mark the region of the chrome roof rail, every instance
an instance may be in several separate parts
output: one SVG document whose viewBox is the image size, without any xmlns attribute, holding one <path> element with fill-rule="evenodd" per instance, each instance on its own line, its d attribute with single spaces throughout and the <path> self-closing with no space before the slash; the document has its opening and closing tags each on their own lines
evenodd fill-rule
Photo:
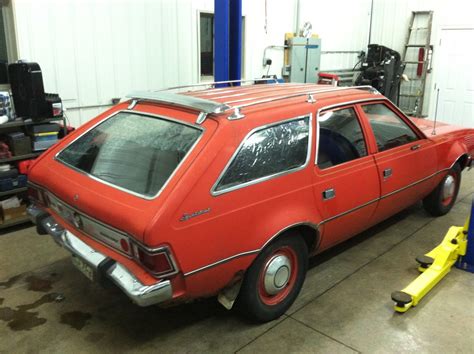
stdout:
<svg viewBox="0 0 474 354">
<path fill-rule="evenodd" d="M 277 78 L 259 78 L 255 79 L 251 79 L 233 80 L 222 81 L 210 82 L 203 82 L 203 83 L 187 85 L 171 87 L 160 89 L 153 92 L 161 92 L 165 91 L 182 89 L 189 88 L 201 87 L 205 87 L 209 86 L 211 88 L 215 87 L 217 85 L 222 84 L 229 84 L 231 87 L 238 83 L 241 84 L 241 83 L 256 82 L 265 82 L 272 81 L 277 84 L 279 83 Z"/>
<path fill-rule="evenodd" d="M 198 124 L 202 124 L 208 114 L 220 114 L 231 108 L 231 107 L 222 103 L 214 101 L 181 94 L 164 92 L 140 91 L 135 91 L 126 95 L 126 97 L 138 101 L 143 100 L 167 104 L 185 108 L 189 108 L 200 112 L 196 122 Z M 130 105 L 133 110 L 134 105 Z"/>
<path fill-rule="evenodd" d="M 375 88 L 369 85 L 359 86 L 338 87 L 334 87 L 330 89 L 315 90 L 310 92 L 309 91 L 285 95 L 271 97 L 264 99 L 230 107 L 226 110 L 234 110 L 238 109 L 239 111 L 243 108 L 276 101 L 304 96 L 308 97 L 307 102 L 312 103 L 316 101 L 315 95 L 331 92 L 342 91 L 346 90 L 355 89 L 365 90 L 375 94 L 380 94 Z M 227 119 L 231 119 L 230 115 Z"/>
</svg>

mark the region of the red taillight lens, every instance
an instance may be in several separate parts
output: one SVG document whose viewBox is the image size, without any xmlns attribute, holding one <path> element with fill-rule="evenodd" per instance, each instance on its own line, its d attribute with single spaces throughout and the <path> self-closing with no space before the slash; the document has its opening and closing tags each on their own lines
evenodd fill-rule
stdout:
<svg viewBox="0 0 474 354">
<path fill-rule="evenodd" d="M 127 253 L 129 253 L 130 248 L 129 245 L 128 241 L 125 239 L 120 239 L 120 245 L 123 251 Z"/>
<path fill-rule="evenodd" d="M 152 253 L 147 253 L 143 250 L 139 248 L 138 250 L 138 254 L 140 262 L 153 273 L 156 275 L 162 275 L 166 274 L 173 273 L 175 269 L 169 255 L 166 251 L 161 251 L 156 253 L 150 254 Z"/>
</svg>

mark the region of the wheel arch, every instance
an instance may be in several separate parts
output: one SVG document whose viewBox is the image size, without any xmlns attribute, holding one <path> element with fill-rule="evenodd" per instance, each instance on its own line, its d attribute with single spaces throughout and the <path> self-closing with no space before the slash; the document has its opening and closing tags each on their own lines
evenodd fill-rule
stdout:
<svg viewBox="0 0 474 354">
<path fill-rule="evenodd" d="M 457 163 L 459 163 L 461 170 L 463 170 L 467 167 L 469 160 L 469 154 L 467 153 L 463 153 L 465 154 L 460 155 L 453 163 L 451 166 L 452 167 Z"/>
<path fill-rule="evenodd" d="M 261 248 L 260 251 L 261 251 L 271 243 L 284 236 L 288 234 L 295 233 L 301 236 L 305 242 L 308 248 L 308 253 L 310 254 L 314 253 L 317 249 L 320 243 L 320 234 L 318 225 L 308 221 L 304 221 L 291 224 L 281 229 L 270 238 L 267 241 Z"/>
</svg>

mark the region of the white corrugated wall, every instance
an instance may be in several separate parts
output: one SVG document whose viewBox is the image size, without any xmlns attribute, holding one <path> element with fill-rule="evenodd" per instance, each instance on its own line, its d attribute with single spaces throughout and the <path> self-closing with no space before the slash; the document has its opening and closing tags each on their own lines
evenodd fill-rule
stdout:
<svg viewBox="0 0 474 354">
<path fill-rule="evenodd" d="M 199 70 L 198 11 L 213 12 L 213 0 L 13 0 L 14 14 L 19 58 L 39 62 L 42 68 L 46 91 L 59 93 L 68 109 L 68 115 L 73 125 L 80 125 L 108 107 L 114 97 L 121 97 L 129 91 L 136 89 L 152 89 L 200 81 Z M 313 23 L 313 32 L 321 35 L 323 51 L 366 50 L 368 41 L 371 0 L 338 0 L 326 1 L 300 0 L 300 26 L 306 21 Z M 297 0 L 243 0 L 243 14 L 245 18 L 244 57 L 244 78 L 260 77 L 264 72 L 262 61 L 264 48 L 269 45 L 283 45 L 284 32 L 293 32 L 296 26 Z M 435 13 L 448 11 L 444 2 L 424 0 L 401 0 L 397 1 L 374 0 L 372 43 L 379 43 L 401 51 L 411 10 L 418 9 L 433 9 Z M 351 68 L 357 61 L 356 54 L 323 54 L 321 65 L 322 70 Z M 280 75 L 283 58 L 281 49 L 267 52 L 274 62 L 269 73 Z"/>
</svg>

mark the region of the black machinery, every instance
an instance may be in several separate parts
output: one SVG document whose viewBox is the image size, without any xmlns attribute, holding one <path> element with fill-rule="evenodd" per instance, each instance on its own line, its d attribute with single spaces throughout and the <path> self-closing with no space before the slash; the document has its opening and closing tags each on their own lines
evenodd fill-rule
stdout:
<svg viewBox="0 0 474 354">
<path fill-rule="evenodd" d="M 381 93 L 393 102 L 398 103 L 400 82 L 403 72 L 405 68 L 405 64 L 401 61 L 401 57 L 399 53 L 387 47 L 375 44 L 369 44 L 367 55 L 363 61 L 361 67 L 361 72 L 355 81 L 355 85 L 370 85 L 377 89 Z"/>
<path fill-rule="evenodd" d="M 63 115 L 62 102 L 58 94 L 45 93 L 44 90 L 41 68 L 37 63 L 19 61 L 8 65 L 8 73 L 15 109 L 17 116 L 27 118 L 38 119 L 54 117 L 60 117 Z"/>
</svg>

